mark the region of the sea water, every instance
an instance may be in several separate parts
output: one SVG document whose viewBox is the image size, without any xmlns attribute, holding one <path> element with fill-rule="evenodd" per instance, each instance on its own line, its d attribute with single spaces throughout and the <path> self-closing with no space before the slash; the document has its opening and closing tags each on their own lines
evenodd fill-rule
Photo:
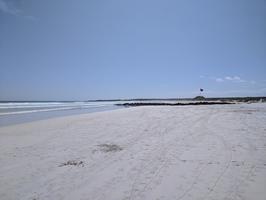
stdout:
<svg viewBox="0 0 266 200">
<path fill-rule="evenodd" d="M 103 111 L 116 109 L 121 108 L 115 105 L 118 102 L 112 101 L 93 101 L 87 102 L 89 101 L 81 102 L 60 102 L 55 102 L 0 102 L 0 126 L 4 126 L 27 122 L 44 119 L 55 117 L 87 113 Z"/>
</svg>

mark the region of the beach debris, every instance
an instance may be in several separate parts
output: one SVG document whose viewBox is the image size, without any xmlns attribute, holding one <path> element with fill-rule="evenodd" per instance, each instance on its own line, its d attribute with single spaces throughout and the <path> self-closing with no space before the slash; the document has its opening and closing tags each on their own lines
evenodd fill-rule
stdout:
<svg viewBox="0 0 266 200">
<path fill-rule="evenodd" d="M 59 167 L 68 166 L 80 166 L 84 167 L 84 162 L 82 161 L 70 160 L 68 161 L 63 163 L 59 165 Z"/>
<path fill-rule="evenodd" d="M 106 153 L 111 152 L 115 152 L 123 150 L 123 148 L 118 145 L 114 144 L 101 144 L 97 146 L 101 149 L 99 150 Z"/>
</svg>

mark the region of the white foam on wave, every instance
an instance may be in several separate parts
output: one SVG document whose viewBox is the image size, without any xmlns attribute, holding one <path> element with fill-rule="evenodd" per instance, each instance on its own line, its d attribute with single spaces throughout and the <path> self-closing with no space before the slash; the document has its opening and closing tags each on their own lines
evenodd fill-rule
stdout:
<svg viewBox="0 0 266 200">
<path fill-rule="evenodd" d="M 86 107 L 105 106 L 114 105 L 114 103 L 112 102 L 98 103 L 100 102 L 18 102 L 20 103 L 13 102 L 15 103 L 12 102 L 8 103 L 0 103 L 0 109 L 19 109 L 42 108 L 61 107 L 79 106 L 82 107 L 86 106 Z"/>
<path fill-rule="evenodd" d="M 90 106 L 76 107 L 75 106 L 71 107 L 59 108 L 41 109 L 35 110 L 37 109 L 33 110 L 22 111 L 6 112 L 0 113 L 0 116 L 10 115 L 21 114 L 33 113 L 42 112 L 55 111 L 66 110 L 81 109 L 94 108 L 107 107 L 103 105 L 99 105 L 97 106 L 92 106 L 94 107 Z"/>
</svg>

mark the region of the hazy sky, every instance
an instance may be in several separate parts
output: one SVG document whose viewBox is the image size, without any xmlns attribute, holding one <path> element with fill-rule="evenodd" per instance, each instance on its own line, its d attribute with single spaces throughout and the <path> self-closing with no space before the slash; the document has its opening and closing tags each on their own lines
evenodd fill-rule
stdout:
<svg viewBox="0 0 266 200">
<path fill-rule="evenodd" d="M 191 97 L 198 95 L 199 88 L 205 88 L 205 96 L 251 96 L 266 95 L 266 0 L 109 0 L 0 0 L 0 100 L 78 100 L 112 98 Z"/>
</svg>

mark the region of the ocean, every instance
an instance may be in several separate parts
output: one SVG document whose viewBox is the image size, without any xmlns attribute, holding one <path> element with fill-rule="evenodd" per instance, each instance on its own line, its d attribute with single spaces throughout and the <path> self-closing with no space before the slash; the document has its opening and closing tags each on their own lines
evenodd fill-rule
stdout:
<svg viewBox="0 0 266 200">
<path fill-rule="evenodd" d="M 50 102 L 35 102 L 37 101 L 32 102 L 0 102 L 0 126 L 4 126 L 28 122 L 45 119 L 56 117 L 72 115 L 77 114 L 81 114 L 95 112 L 110 110 L 121 108 L 121 107 L 114 105 L 118 102 L 114 101 L 87 101 L 81 102 L 83 101 L 77 102 L 78 101 L 72 102 L 60 102 L 58 101 L 54 102 L 48 101 Z"/>
</svg>

